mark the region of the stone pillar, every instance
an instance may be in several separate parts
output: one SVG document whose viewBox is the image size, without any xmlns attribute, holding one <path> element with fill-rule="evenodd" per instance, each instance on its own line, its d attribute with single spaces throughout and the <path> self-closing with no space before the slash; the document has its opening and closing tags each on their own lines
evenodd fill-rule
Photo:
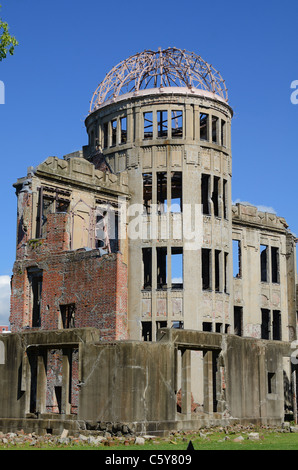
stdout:
<svg viewBox="0 0 298 470">
<path fill-rule="evenodd" d="M 70 397 L 70 366 L 71 350 L 65 350 L 64 352 L 63 350 L 62 367 L 62 400 L 61 407 L 62 413 L 69 414 L 70 414 L 70 411 L 71 405 L 69 397 Z"/>
<path fill-rule="evenodd" d="M 37 363 L 37 375 L 36 398 L 36 411 L 40 413 L 44 413 L 46 410 L 46 354 L 43 352 L 38 354 Z"/>
<path fill-rule="evenodd" d="M 213 356 L 212 351 L 205 351 L 203 357 L 203 364 L 204 386 L 204 413 L 213 413 L 213 360 L 212 362 Z"/>
<path fill-rule="evenodd" d="M 185 349 L 181 351 L 181 357 L 182 361 L 181 366 L 181 413 L 188 416 L 190 419 L 191 413 L 191 350 Z"/>
</svg>

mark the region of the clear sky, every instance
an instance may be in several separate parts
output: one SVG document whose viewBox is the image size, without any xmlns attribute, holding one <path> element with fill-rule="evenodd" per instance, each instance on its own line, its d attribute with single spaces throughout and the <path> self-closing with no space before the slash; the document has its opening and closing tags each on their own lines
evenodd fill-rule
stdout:
<svg viewBox="0 0 298 470">
<path fill-rule="evenodd" d="M 26 175 L 28 166 L 35 166 L 50 156 L 61 156 L 79 149 L 88 142 L 84 125 L 93 91 L 111 68 L 131 55 L 144 50 L 172 47 L 193 51 L 219 70 L 226 82 L 229 92 L 229 104 L 233 107 L 232 140 L 233 170 L 232 189 L 233 201 L 243 201 L 273 210 L 285 219 L 293 232 L 298 234 L 297 197 L 298 158 L 298 106 L 291 102 L 291 83 L 298 78 L 298 0 L 253 0 L 242 2 L 238 0 L 188 1 L 169 0 L 144 2 L 138 0 L 105 2 L 100 0 L 52 0 L 48 2 L 37 0 L 2 0 L 1 17 L 8 22 L 11 33 L 20 41 L 14 56 L 0 62 L 0 79 L 5 85 L 5 104 L 0 104 L 1 201 L 3 210 L 0 237 L 0 324 L 8 324 L 9 310 L 8 303 L 9 281 L 15 256 L 16 214 L 16 197 L 12 185 L 18 178 Z"/>
</svg>

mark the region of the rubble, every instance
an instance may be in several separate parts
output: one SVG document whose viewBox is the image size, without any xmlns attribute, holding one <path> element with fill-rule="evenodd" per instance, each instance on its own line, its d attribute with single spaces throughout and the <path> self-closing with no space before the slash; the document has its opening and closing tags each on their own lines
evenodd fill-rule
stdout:
<svg viewBox="0 0 298 470">
<path fill-rule="evenodd" d="M 272 433 L 297 432 L 298 427 L 290 425 L 288 427 L 285 422 L 282 427 L 268 426 L 264 425 L 260 426 L 235 424 L 223 427 L 219 426 L 204 428 L 199 430 L 179 431 L 172 431 L 166 436 L 155 436 L 146 434 L 142 435 L 112 435 L 105 430 L 101 431 L 84 431 L 77 435 L 71 435 L 67 429 L 63 430 L 60 435 L 55 435 L 47 433 L 43 435 L 39 435 L 34 432 L 30 433 L 26 433 L 22 430 L 6 433 L 0 432 L 0 449 L 19 447 L 39 448 L 37 449 L 56 447 L 69 448 L 74 447 L 100 447 L 104 448 L 115 447 L 122 445 L 128 446 L 135 445 L 143 446 L 149 443 L 155 445 L 164 443 L 168 443 L 175 446 L 180 442 L 188 443 L 190 439 L 194 440 L 209 441 L 218 434 L 224 434 L 217 442 L 230 441 L 241 444 L 248 440 L 253 440 L 257 441 L 264 438 L 263 433 Z"/>
</svg>

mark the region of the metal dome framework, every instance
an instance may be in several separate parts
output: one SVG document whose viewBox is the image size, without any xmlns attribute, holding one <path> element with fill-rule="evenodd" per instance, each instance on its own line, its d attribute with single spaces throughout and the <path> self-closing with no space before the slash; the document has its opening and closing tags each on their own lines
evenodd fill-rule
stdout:
<svg viewBox="0 0 298 470">
<path fill-rule="evenodd" d="M 122 95 L 129 93 L 133 93 L 137 94 L 138 91 L 146 89 L 170 87 L 182 87 L 190 90 L 201 89 L 219 95 L 224 101 L 228 101 L 227 89 L 224 81 L 219 72 L 206 62 L 199 56 L 194 53 L 174 48 L 167 48 L 167 49 L 155 51 L 147 50 L 136 54 L 121 62 L 110 71 L 99 85 L 93 94 L 90 105 L 90 112 L 94 111 L 100 106 L 106 102 L 117 98 Z"/>
</svg>

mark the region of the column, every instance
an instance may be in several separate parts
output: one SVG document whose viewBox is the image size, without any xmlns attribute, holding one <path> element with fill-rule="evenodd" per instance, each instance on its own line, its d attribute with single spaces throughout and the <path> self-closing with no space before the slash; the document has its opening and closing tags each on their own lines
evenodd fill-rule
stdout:
<svg viewBox="0 0 298 470">
<path fill-rule="evenodd" d="M 181 368 L 181 413 L 185 415 L 190 418 L 191 416 L 191 350 L 187 349 L 181 350 L 181 357 L 182 361 Z"/>
</svg>

